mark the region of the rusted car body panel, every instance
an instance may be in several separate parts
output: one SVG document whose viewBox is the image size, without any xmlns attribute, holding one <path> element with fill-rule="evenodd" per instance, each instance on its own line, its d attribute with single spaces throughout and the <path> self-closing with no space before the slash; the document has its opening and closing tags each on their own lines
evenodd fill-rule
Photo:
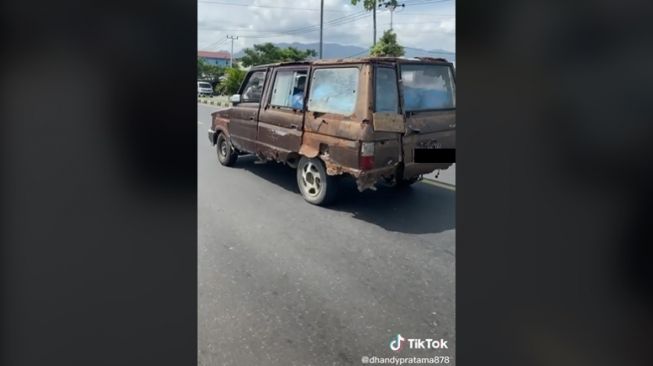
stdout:
<svg viewBox="0 0 653 366">
<path fill-rule="evenodd" d="M 253 153 L 263 160 L 282 162 L 292 165 L 301 155 L 311 158 L 318 157 L 324 162 L 328 175 L 350 174 L 356 179 L 359 190 L 374 189 L 377 182 L 411 178 L 440 169 L 446 169 L 451 163 L 432 164 L 414 163 L 413 148 L 455 148 L 455 110 L 434 111 L 412 115 L 397 113 L 375 112 L 374 95 L 374 71 L 377 66 L 398 69 L 402 63 L 431 63 L 441 65 L 452 65 L 441 59 L 406 60 L 393 58 L 362 58 L 342 60 L 326 60 L 258 66 L 249 71 L 266 71 L 266 80 L 260 103 L 241 103 L 226 110 L 214 112 L 209 138 L 214 143 L 218 131 L 228 136 L 234 148 L 242 153 Z M 309 75 L 322 68 L 332 69 L 342 67 L 359 68 L 358 91 L 353 113 L 347 116 L 341 114 L 314 112 L 305 107 L 308 100 L 305 93 L 304 108 L 282 108 L 271 105 L 270 100 L 276 75 L 283 70 L 305 72 Z M 362 143 L 374 142 L 374 168 L 362 170 L 360 163 Z M 310 90 L 311 76 L 305 89 Z"/>
</svg>

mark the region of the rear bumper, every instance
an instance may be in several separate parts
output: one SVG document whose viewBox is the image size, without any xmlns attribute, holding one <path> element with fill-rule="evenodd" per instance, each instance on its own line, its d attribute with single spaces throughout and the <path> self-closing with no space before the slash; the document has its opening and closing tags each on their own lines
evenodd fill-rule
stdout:
<svg viewBox="0 0 653 366">
<path fill-rule="evenodd" d="M 448 168 L 454 163 L 407 163 L 404 167 L 403 175 L 403 179 L 409 179 L 421 175 L 430 173 L 436 170 L 443 170 Z"/>
<path fill-rule="evenodd" d="M 377 183 L 394 179 L 403 179 L 407 180 L 422 175 L 427 174 L 439 169 L 443 170 L 449 168 L 453 163 L 428 164 L 418 163 L 410 163 L 403 167 L 403 174 L 401 174 L 398 164 L 393 165 L 366 171 L 354 170 L 350 173 L 355 177 L 359 191 L 362 191 L 366 189 L 373 189 Z"/>
<path fill-rule="evenodd" d="M 394 165 L 374 169 L 370 170 L 358 170 L 358 174 L 354 174 L 359 192 L 367 189 L 375 189 L 375 184 L 383 180 L 387 179 L 391 179 L 397 174 L 398 170 L 398 165 L 394 164 Z"/>
</svg>

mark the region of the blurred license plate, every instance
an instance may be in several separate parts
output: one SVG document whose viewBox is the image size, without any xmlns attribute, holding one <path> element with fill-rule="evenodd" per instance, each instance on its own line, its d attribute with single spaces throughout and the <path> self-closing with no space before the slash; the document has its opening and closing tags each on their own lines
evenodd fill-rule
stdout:
<svg viewBox="0 0 653 366">
<path fill-rule="evenodd" d="M 414 163 L 455 163 L 455 149 L 428 148 L 414 148 Z"/>
</svg>

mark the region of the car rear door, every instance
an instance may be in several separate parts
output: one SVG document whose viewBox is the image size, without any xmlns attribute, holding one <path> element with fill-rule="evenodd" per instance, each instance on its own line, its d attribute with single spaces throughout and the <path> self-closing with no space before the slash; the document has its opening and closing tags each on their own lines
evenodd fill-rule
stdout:
<svg viewBox="0 0 653 366">
<path fill-rule="evenodd" d="M 395 63 L 376 63 L 373 68 L 373 88 L 374 92 L 373 101 L 373 119 L 375 148 L 374 157 L 375 165 L 378 167 L 388 166 L 402 161 L 402 152 L 401 139 L 402 135 L 405 131 L 405 125 L 403 116 L 400 111 L 397 71 Z"/>
<path fill-rule="evenodd" d="M 406 130 L 402 140 L 405 171 L 404 177 L 409 177 L 429 171 L 448 167 L 450 163 L 437 163 L 421 164 L 415 162 L 414 152 L 415 148 L 432 149 L 455 149 L 455 131 L 456 123 L 455 100 L 455 78 L 451 64 L 445 63 L 399 63 L 399 70 L 402 99 L 402 107 L 405 118 Z"/>
<path fill-rule="evenodd" d="M 306 108 L 303 142 L 320 140 L 325 141 L 328 146 L 330 160 L 342 166 L 355 167 L 359 165 L 359 153 L 361 133 L 365 126 L 363 122 L 367 118 L 368 106 L 364 103 L 367 87 L 364 83 L 366 76 L 361 71 L 364 65 L 355 63 L 349 64 L 322 64 L 318 66 L 313 66 L 309 78 L 307 104 Z"/>
<path fill-rule="evenodd" d="M 268 82 L 272 85 L 262 104 L 262 108 L 259 114 L 258 139 L 262 149 L 272 150 L 274 155 L 285 155 L 291 152 L 298 152 L 301 144 L 304 119 L 304 107 L 305 93 L 309 66 L 290 66 L 277 68 L 273 73 Z"/>
</svg>

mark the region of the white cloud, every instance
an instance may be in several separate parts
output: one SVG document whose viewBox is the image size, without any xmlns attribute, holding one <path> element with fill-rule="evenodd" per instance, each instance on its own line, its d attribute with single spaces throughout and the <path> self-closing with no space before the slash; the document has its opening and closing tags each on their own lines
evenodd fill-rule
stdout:
<svg viewBox="0 0 653 366">
<path fill-rule="evenodd" d="M 198 48 L 205 50 L 230 50 L 231 42 L 225 38 L 228 34 L 240 37 L 234 41 L 234 51 L 262 42 L 291 42 L 314 43 L 319 41 L 320 0 L 198 0 L 198 31 Z M 412 3 L 420 3 L 416 0 L 406 0 L 407 4 L 405 8 L 396 11 L 394 15 L 395 29 L 401 44 L 405 46 L 428 49 L 440 48 L 450 50 L 455 50 L 455 1 L 410 7 Z M 325 13 L 324 42 L 354 45 L 368 48 L 372 40 L 372 17 L 370 12 L 362 12 L 362 5 L 352 6 L 349 0 L 325 0 Z M 377 37 L 380 37 L 384 30 L 389 28 L 390 15 L 387 10 L 377 12 Z M 240 6 L 206 3 L 212 1 L 236 4 Z M 289 8 L 301 8 L 314 10 L 298 10 Z"/>
</svg>

